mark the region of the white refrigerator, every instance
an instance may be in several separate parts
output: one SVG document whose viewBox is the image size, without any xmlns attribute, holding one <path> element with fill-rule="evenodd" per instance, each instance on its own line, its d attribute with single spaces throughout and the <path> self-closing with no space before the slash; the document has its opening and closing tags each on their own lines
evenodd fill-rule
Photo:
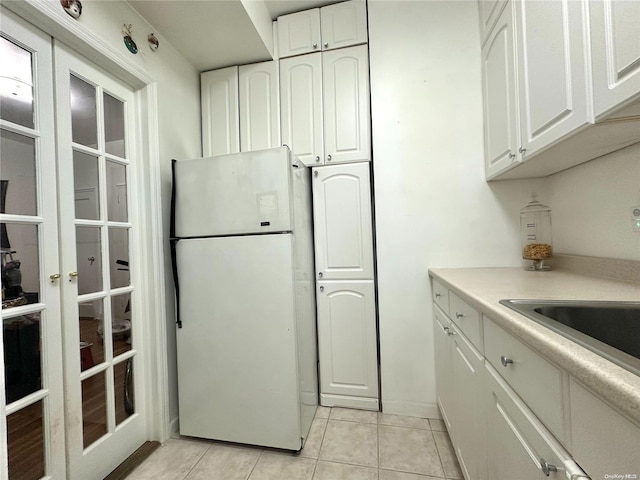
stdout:
<svg viewBox="0 0 640 480">
<path fill-rule="evenodd" d="M 173 162 L 172 229 L 172 251 L 178 303 L 177 349 L 180 433 L 184 435 L 299 451 L 303 446 L 317 407 L 317 355 L 310 171 L 285 147 Z"/>
</svg>

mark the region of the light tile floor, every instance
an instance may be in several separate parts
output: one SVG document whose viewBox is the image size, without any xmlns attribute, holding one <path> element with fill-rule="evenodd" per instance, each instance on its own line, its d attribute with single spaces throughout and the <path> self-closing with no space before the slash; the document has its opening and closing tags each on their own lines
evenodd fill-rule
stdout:
<svg viewBox="0 0 640 480">
<path fill-rule="evenodd" d="M 401 416 L 351 409 L 319 407 L 304 449 L 298 454 L 275 450 L 187 438 L 170 439 L 129 475 L 128 480 L 363 480 L 427 480 L 463 478 L 445 427 L 441 420 Z"/>
</svg>

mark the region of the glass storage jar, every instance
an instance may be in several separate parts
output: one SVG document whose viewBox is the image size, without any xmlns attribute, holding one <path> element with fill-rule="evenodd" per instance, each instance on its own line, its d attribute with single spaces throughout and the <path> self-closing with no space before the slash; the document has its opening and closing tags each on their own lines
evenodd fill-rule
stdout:
<svg viewBox="0 0 640 480">
<path fill-rule="evenodd" d="M 520 214 L 522 259 L 529 260 L 533 263 L 525 268 L 528 270 L 551 270 L 550 266 L 544 265 L 544 261 L 552 257 L 551 225 L 551 209 L 534 198 L 526 206 L 521 209 Z"/>
</svg>

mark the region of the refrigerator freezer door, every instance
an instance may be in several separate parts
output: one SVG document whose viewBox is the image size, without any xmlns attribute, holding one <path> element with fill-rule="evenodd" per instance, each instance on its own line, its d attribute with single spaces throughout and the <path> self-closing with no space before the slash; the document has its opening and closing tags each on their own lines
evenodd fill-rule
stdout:
<svg viewBox="0 0 640 480">
<path fill-rule="evenodd" d="M 293 236 L 289 234 L 267 235 L 180 240 L 177 246 L 177 261 L 181 285 L 181 315 L 183 326 L 177 330 L 180 433 L 185 435 L 293 450 L 301 449 L 300 401 L 298 389 L 295 308 L 292 255 Z"/>
<path fill-rule="evenodd" d="M 291 159 L 289 150 L 285 147 L 182 161 L 176 162 L 174 186 L 176 195 L 176 234 L 179 238 L 280 232 L 292 231 L 291 186 Z"/>
</svg>

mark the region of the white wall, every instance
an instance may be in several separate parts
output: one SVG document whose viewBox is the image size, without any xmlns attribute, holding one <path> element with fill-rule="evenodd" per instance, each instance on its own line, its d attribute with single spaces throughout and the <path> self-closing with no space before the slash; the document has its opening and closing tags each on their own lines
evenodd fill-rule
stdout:
<svg viewBox="0 0 640 480">
<path fill-rule="evenodd" d="M 640 261 L 640 232 L 633 232 L 631 228 L 631 207 L 640 205 L 640 144 L 636 144 L 589 162 L 582 164 L 549 177 L 549 205 L 552 209 L 552 231 L 554 252 L 561 253 L 632 260 Z"/>
<path fill-rule="evenodd" d="M 415 415 L 436 415 L 431 298 L 427 269 L 431 267 L 520 266 L 519 209 L 527 203 L 534 190 L 542 201 L 547 195 L 543 179 L 487 183 L 484 179 L 480 50 L 476 1 L 369 1 L 369 19 L 375 202 L 379 298 L 379 327 L 381 350 L 382 401 L 384 412 Z"/>
</svg>

